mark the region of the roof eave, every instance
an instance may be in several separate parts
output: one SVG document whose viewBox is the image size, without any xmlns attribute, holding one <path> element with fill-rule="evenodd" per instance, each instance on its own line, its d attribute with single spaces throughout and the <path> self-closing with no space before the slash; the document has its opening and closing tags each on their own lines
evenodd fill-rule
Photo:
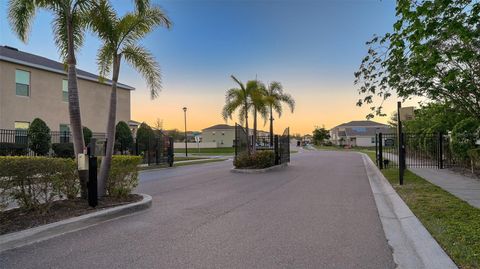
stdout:
<svg viewBox="0 0 480 269">
<path fill-rule="evenodd" d="M 46 67 L 41 65 L 35 64 L 28 62 L 0 55 L 0 60 L 1 60 L 18 64 L 31 67 L 42 70 L 64 75 L 67 75 L 67 72 L 58 70 L 53 68 Z M 110 85 L 111 87 L 112 83 L 110 82 L 100 82 L 96 79 L 89 77 L 81 75 L 77 75 L 77 77 L 81 79 L 99 83 L 101 84 Z M 128 85 L 122 84 L 117 83 L 117 87 L 129 90 L 135 90 L 135 88 Z"/>
</svg>

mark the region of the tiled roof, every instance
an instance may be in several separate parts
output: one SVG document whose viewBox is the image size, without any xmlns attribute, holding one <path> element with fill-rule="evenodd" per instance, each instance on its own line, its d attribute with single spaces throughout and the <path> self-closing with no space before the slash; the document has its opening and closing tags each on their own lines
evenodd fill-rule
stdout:
<svg viewBox="0 0 480 269">
<path fill-rule="evenodd" d="M 18 50 L 18 49 L 6 46 L 0 46 L 0 61 L 6 61 L 36 68 L 62 74 L 67 75 L 64 64 L 50 59 Z M 77 69 L 77 74 L 78 78 L 84 79 L 100 83 L 99 80 L 99 76 L 79 69 Z M 136 89 L 126 84 L 119 83 L 116 85 L 120 88 L 131 90 Z M 105 84 L 111 85 L 111 80 L 105 80 Z"/>
</svg>

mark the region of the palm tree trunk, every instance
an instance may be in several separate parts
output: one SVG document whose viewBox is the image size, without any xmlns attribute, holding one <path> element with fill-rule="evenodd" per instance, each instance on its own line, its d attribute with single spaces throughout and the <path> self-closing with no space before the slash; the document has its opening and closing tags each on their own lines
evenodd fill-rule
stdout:
<svg viewBox="0 0 480 269">
<path fill-rule="evenodd" d="M 81 117 L 79 101 L 76 67 L 76 62 L 74 44 L 72 19 L 70 17 L 67 21 L 67 39 L 68 47 L 67 45 L 68 53 L 67 57 L 68 73 L 68 103 L 70 122 L 70 126 L 74 147 L 75 157 L 77 158 L 78 154 L 83 153 L 85 148 Z M 81 197 L 86 199 L 87 193 L 87 189 L 88 171 L 82 170 L 83 171 L 78 171 L 79 175 L 81 191 Z"/>
<path fill-rule="evenodd" d="M 253 146 L 253 152 L 257 151 L 256 150 L 257 134 L 257 110 L 255 106 L 254 111 L 254 119 L 253 126 L 253 140 L 252 138 Z"/>
<path fill-rule="evenodd" d="M 121 55 L 115 55 L 113 62 L 112 87 L 110 98 L 110 102 L 108 118 L 107 125 L 107 135 L 106 154 L 102 159 L 98 181 L 98 196 L 105 196 L 106 192 L 106 183 L 108 176 L 112 160 L 113 151 L 115 142 L 115 129 L 116 117 L 117 95 L 117 85 L 120 67 Z"/>
<path fill-rule="evenodd" d="M 270 106 L 270 146 L 273 147 L 273 141 L 274 143 L 273 138 L 273 109 L 271 104 Z"/>
</svg>

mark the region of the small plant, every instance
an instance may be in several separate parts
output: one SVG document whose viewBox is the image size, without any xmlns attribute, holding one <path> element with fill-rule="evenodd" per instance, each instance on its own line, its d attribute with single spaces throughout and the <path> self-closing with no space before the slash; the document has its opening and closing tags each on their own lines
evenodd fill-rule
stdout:
<svg viewBox="0 0 480 269">
<path fill-rule="evenodd" d="M 42 156 L 47 155 L 50 149 L 51 140 L 50 129 L 44 121 L 38 118 L 35 118 L 30 125 L 28 130 L 29 142 L 29 148 L 36 154 Z"/>
<path fill-rule="evenodd" d="M 275 153 L 270 150 L 264 150 L 260 151 L 257 151 L 249 156 L 247 153 L 243 153 L 237 156 L 234 160 L 234 164 L 235 168 L 254 169 L 261 169 L 273 166 L 275 165 Z"/>
<path fill-rule="evenodd" d="M 115 149 L 118 151 L 122 152 L 122 153 L 128 149 L 130 149 L 133 144 L 133 138 L 132 133 L 127 123 L 123 121 L 119 121 L 116 126 L 115 139 Z"/>
<path fill-rule="evenodd" d="M 138 184 L 138 167 L 141 163 L 142 159 L 140 156 L 124 156 L 116 155 L 112 157 L 111 168 L 107 180 L 106 187 L 107 191 L 107 195 L 112 197 L 123 198 L 129 195 Z"/>
<path fill-rule="evenodd" d="M 87 127 L 85 125 L 83 128 L 84 139 L 85 145 L 88 145 L 90 142 L 93 135 L 92 131 Z"/>
<path fill-rule="evenodd" d="M 75 158 L 74 149 L 73 143 L 55 143 L 53 144 L 52 145 L 52 150 L 54 151 L 55 157 L 66 158 Z"/>
<path fill-rule="evenodd" d="M 14 201 L 22 208 L 29 210 L 35 210 L 43 213 L 47 211 L 55 198 L 64 196 L 75 197 L 79 192 L 64 183 L 68 182 L 78 182 L 74 160 L 68 159 L 41 157 L 33 157 L 20 156 L 16 157 L 0 157 L 0 186 L 3 206 L 5 206 L 7 200 Z"/>
</svg>

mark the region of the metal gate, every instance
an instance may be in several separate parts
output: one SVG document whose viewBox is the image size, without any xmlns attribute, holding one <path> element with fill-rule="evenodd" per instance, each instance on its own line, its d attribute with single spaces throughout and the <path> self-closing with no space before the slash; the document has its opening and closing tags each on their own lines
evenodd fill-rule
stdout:
<svg viewBox="0 0 480 269">
<path fill-rule="evenodd" d="M 269 150 L 274 151 L 275 160 L 275 164 L 281 164 L 290 162 L 290 143 L 289 128 L 286 128 L 281 136 L 277 135 L 274 136 L 274 142 L 270 143 L 269 136 L 257 136 L 255 146 L 256 150 Z M 235 139 L 234 143 L 235 151 L 235 157 L 236 157 L 242 154 L 248 154 L 248 152 L 253 152 L 253 148 L 254 146 L 252 136 L 247 134 L 246 129 L 236 123 L 235 128 Z"/>
<path fill-rule="evenodd" d="M 375 143 L 376 155 L 376 162 L 380 169 L 392 167 L 399 167 L 401 160 L 400 158 L 401 154 L 400 150 L 403 150 L 405 167 L 412 167 L 435 168 L 442 169 L 442 168 L 455 166 L 456 162 L 451 153 L 450 146 L 450 139 L 448 135 L 444 135 L 440 133 L 402 133 L 400 138 L 397 133 L 380 133 L 376 135 Z M 403 146 L 399 147 L 400 141 L 403 141 Z"/>
<path fill-rule="evenodd" d="M 153 165 L 166 164 L 171 167 L 173 164 L 174 159 L 173 138 L 164 134 L 165 133 L 160 132 L 149 138 L 147 142 L 141 143 L 137 140 L 135 144 L 135 155 L 143 155 L 143 164 Z"/>
</svg>

